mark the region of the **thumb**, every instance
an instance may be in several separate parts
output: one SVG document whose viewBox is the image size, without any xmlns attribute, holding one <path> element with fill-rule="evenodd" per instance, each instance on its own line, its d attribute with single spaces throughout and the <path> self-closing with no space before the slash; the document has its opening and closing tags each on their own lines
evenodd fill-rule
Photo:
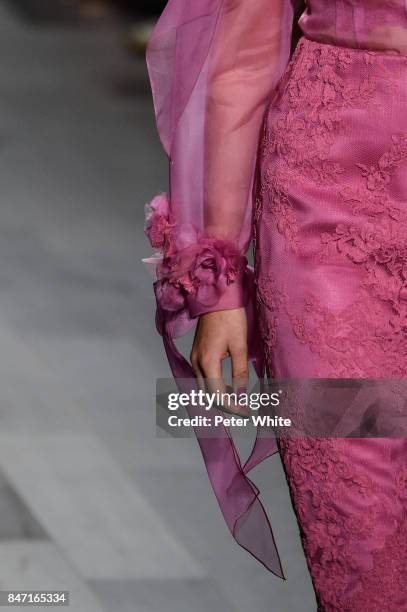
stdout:
<svg viewBox="0 0 407 612">
<path fill-rule="evenodd" d="M 247 393 L 248 389 L 249 379 L 248 356 L 247 351 L 247 346 L 240 346 L 230 350 L 232 365 L 232 383 L 234 392 L 238 395 L 241 393 Z M 249 411 L 247 405 L 236 407 L 239 414 L 248 415 Z"/>
</svg>

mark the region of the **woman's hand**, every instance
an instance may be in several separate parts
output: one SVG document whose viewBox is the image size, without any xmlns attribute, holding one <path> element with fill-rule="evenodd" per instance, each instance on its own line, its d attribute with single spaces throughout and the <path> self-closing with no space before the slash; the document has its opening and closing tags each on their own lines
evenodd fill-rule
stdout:
<svg viewBox="0 0 407 612">
<path fill-rule="evenodd" d="M 217 311 L 202 315 L 199 319 L 191 353 L 191 363 L 200 388 L 213 392 L 226 392 L 226 386 L 222 379 L 222 360 L 231 356 L 232 368 L 232 383 L 234 392 L 238 393 L 242 388 L 247 392 L 248 379 L 247 318 L 245 308 L 238 309 Z M 247 414 L 247 408 L 236 406 L 231 411 L 241 414 Z"/>
</svg>

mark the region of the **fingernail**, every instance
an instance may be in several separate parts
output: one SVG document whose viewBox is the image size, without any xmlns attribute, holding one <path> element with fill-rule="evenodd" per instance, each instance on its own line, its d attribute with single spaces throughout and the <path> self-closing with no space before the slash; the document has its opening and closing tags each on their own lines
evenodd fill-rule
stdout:
<svg viewBox="0 0 407 612">
<path fill-rule="evenodd" d="M 237 388 L 237 394 L 239 397 L 247 394 L 247 388 L 244 386 Z"/>
</svg>

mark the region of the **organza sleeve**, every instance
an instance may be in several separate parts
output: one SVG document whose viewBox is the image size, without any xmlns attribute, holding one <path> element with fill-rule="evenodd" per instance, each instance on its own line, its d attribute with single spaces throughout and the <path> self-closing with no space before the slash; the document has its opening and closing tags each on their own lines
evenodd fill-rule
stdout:
<svg viewBox="0 0 407 612">
<path fill-rule="evenodd" d="M 248 320 L 249 357 L 258 375 L 262 375 L 264 362 L 260 336 L 257 332 L 252 298 L 254 293 L 253 271 L 247 264 L 246 255 L 251 235 L 252 188 L 261 126 L 267 105 L 289 59 L 293 16 L 292 0 L 170 0 L 155 29 L 149 43 L 147 59 L 159 135 L 170 160 L 170 193 L 157 196 L 148 206 L 146 232 L 153 247 L 160 251 L 148 261 L 156 264 L 157 279 L 154 285 L 157 305 L 156 326 L 161 335 L 178 388 L 187 392 L 195 388 L 194 371 L 174 344 L 174 339 L 189 329 L 198 315 L 208 311 L 245 306 Z M 224 425 L 210 429 L 193 426 L 202 452 L 209 478 L 227 525 L 236 542 L 280 578 L 284 575 L 269 519 L 259 498 L 259 491 L 246 474 L 278 449 L 274 436 L 258 435 L 248 460 L 242 464 L 230 433 Z M 186 409 L 191 419 L 202 414 L 202 410 L 189 404 Z"/>
<path fill-rule="evenodd" d="M 154 260 L 157 264 L 155 290 L 158 307 L 171 318 L 172 336 L 178 336 L 188 329 L 193 319 L 204 312 L 246 305 L 251 296 L 246 254 L 250 240 L 253 179 L 261 125 L 268 101 L 289 59 L 293 14 L 292 0 L 170 0 L 150 39 L 147 58 L 159 134 L 170 161 L 170 194 L 161 194 L 150 203 L 147 213 L 146 232 L 153 247 L 160 249 L 160 255 Z"/>
</svg>

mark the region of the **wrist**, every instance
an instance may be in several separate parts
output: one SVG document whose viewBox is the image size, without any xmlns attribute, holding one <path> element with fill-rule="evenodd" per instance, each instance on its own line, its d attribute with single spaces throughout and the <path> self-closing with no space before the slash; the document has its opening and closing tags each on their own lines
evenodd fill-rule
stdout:
<svg viewBox="0 0 407 612">
<path fill-rule="evenodd" d="M 191 319 L 211 312 L 236 309 L 244 307 L 246 302 L 245 281 L 245 267 L 242 266 L 233 282 L 227 285 L 219 299 L 216 303 L 209 305 L 201 303 L 193 299 L 188 299 L 188 308 Z"/>
</svg>

